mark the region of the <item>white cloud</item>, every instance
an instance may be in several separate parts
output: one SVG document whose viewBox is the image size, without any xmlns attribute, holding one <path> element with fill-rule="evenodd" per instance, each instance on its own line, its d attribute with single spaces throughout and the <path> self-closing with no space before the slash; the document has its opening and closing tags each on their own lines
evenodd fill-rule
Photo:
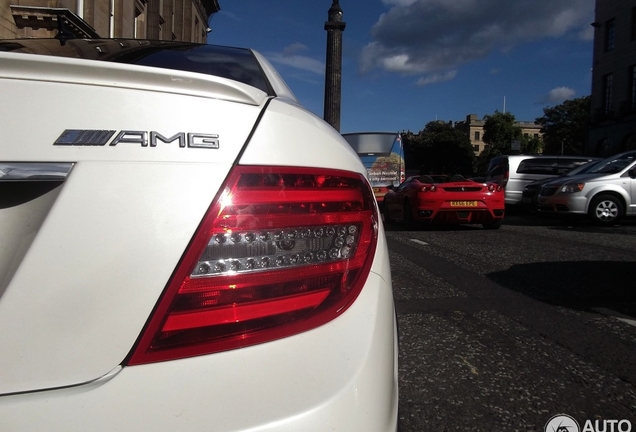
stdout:
<svg viewBox="0 0 636 432">
<path fill-rule="evenodd" d="M 286 56 L 293 56 L 300 52 L 307 51 L 309 51 L 309 48 L 305 45 L 301 43 L 294 43 L 284 48 L 283 55 Z"/>
<path fill-rule="evenodd" d="M 556 103 L 560 103 L 566 100 L 571 99 L 575 96 L 576 92 L 575 90 L 564 86 L 558 87 L 551 90 L 548 94 L 546 98 L 546 102 Z"/>
<path fill-rule="evenodd" d="M 456 70 L 452 70 L 445 73 L 435 74 L 429 75 L 418 80 L 417 83 L 418 86 L 423 86 L 431 84 L 449 81 L 455 78 L 457 72 Z"/>
<path fill-rule="evenodd" d="M 590 23 L 594 18 L 594 2 L 590 0 L 508 0 L 382 0 L 390 9 L 381 15 L 372 29 L 373 41 L 363 48 L 359 64 L 363 73 L 376 69 L 405 74 L 433 74 L 456 68 L 465 63 L 486 57 L 495 50 L 509 50 L 521 44 L 545 38 L 571 37 L 589 41 L 592 34 Z"/>
<path fill-rule="evenodd" d="M 383 3 L 387 5 L 394 6 L 392 5 L 406 6 L 410 5 L 416 2 L 418 0 L 382 0 Z"/>
<path fill-rule="evenodd" d="M 578 37 L 580 40 L 591 41 L 594 39 L 594 28 L 591 26 L 583 28 L 578 34 Z"/>
<path fill-rule="evenodd" d="M 325 69 L 324 62 L 317 60 L 305 55 L 298 54 L 305 51 L 309 51 L 308 47 L 299 43 L 295 43 L 290 45 L 289 45 L 281 52 L 275 52 L 267 53 L 266 57 L 273 63 L 287 66 L 320 75 L 324 75 Z"/>
<path fill-rule="evenodd" d="M 242 21 L 236 14 L 229 12 L 226 11 L 222 9 L 218 12 L 218 14 L 223 16 L 224 20 L 225 18 L 229 18 L 233 20 L 238 22 Z"/>
</svg>

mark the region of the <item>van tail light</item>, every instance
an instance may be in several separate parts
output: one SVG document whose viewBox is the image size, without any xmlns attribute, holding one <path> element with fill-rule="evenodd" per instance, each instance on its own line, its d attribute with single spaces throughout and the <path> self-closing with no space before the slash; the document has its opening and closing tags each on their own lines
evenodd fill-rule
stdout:
<svg viewBox="0 0 636 432">
<path fill-rule="evenodd" d="M 209 209 L 141 334 L 127 362 L 132 365 L 163 361 L 229 350 L 274 340 L 303 332 L 327 323 L 343 313 L 357 297 L 369 274 L 377 243 L 378 217 L 372 191 L 363 175 L 339 170 L 280 167 L 237 166 L 232 170 L 219 196 Z"/>
<path fill-rule="evenodd" d="M 509 169 L 506 169 L 504 172 L 504 173 L 501 185 L 504 189 L 505 188 L 509 180 Z"/>
</svg>

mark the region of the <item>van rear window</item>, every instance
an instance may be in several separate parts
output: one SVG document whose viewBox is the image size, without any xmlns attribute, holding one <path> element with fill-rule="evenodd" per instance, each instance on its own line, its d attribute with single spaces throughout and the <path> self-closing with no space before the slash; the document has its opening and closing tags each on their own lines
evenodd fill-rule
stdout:
<svg viewBox="0 0 636 432">
<path fill-rule="evenodd" d="M 517 173 L 522 174 L 554 175 L 557 173 L 557 159 L 537 158 L 532 158 L 521 161 L 517 169 Z"/>
<path fill-rule="evenodd" d="M 498 157 L 491 159 L 491 160 L 487 169 L 487 172 L 490 172 L 496 168 L 503 170 L 500 172 L 503 172 L 504 166 L 508 167 L 508 159 L 504 157 L 505 158 L 499 157 Z"/>
</svg>

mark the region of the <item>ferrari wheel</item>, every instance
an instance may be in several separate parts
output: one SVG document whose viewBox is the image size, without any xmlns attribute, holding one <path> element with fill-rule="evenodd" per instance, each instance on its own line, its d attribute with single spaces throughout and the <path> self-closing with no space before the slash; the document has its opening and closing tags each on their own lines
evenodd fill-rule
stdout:
<svg viewBox="0 0 636 432">
<path fill-rule="evenodd" d="M 385 224 L 389 224 L 393 222 L 393 221 L 391 218 L 388 206 L 386 202 L 384 202 L 382 208 L 383 206 L 383 210 L 384 220 Z"/>
<path fill-rule="evenodd" d="M 403 221 L 406 228 L 409 229 L 413 227 L 413 218 L 412 209 L 409 202 L 405 200 L 403 207 Z"/>
</svg>

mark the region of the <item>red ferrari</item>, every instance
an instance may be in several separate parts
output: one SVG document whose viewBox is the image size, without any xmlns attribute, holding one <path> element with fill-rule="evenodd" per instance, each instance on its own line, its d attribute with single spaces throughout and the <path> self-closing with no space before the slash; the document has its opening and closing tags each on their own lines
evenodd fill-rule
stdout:
<svg viewBox="0 0 636 432">
<path fill-rule="evenodd" d="M 439 223 L 446 224 L 480 224 L 486 229 L 498 229 L 501 225 L 505 214 L 504 191 L 502 187 L 494 183 L 480 183 L 468 180 L 461 176 L 452 176 L 448 182 L 437 183 L 428 175 L 409 177 L 395 189 L 391 190 L 385 195 L 383 208 L 385 224 L 394 221 L 401 221 L 408 225 L 416 223 L 427 224 Z"/>
</svg>

